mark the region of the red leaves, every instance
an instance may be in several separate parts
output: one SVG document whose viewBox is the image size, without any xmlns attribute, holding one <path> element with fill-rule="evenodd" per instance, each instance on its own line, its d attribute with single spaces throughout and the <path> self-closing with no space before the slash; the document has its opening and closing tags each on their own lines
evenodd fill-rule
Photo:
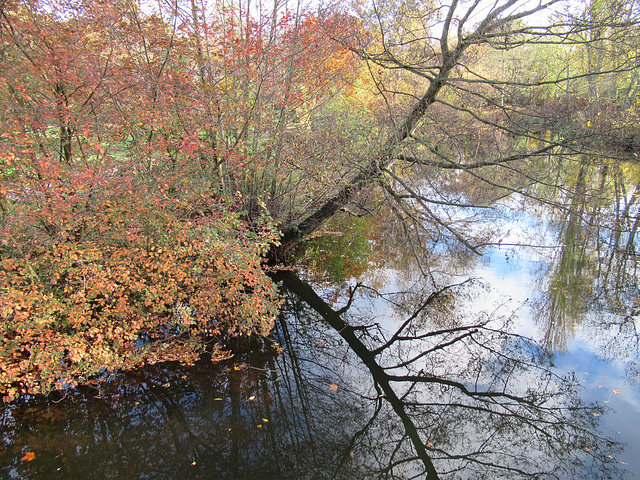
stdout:
<svg viewBox="0 0 640 480">
<path fill-rule="evenodd" d="M 46 0 L 4 9 L 12 28 L 0 29 L 4 55 L 0 59 L 3 123 L 0 153 L 0 204 L 2 208 L 0 274 L 0 395 L 10 402 L 23 390 L 37 393 L 85 382 L 103 369 L 128 368 L 144 361 L 171 359 L 193 361 L 199 336 L 211 331 L 224 335 L 267 333 L 273 326 L 278 305 L 276 290 L 262 269 L 261 256 L 278 238 L 276 229 L 268 221 L 248 227 L 237 212 L 253 202 L 263 179 L 288 178 L 256 145 L 270 150 L 284 114 L 313 110 L 326 85 L 338 78 L 347 83 L 352 69 L 341 43 L 323 41 L 328 26 L 312 15 L 298 19 L 286 14 L 262 25 L 249 19 L 239 26 L 234 12 L 219 11 L 209 24 L 196 25 L 208 34 L 206 75 L 199 75 L 198 38 L 191 17 L 179 20 L 187 26 L 179 36 L 158 16 L 146 16 L 129 2 L 84 2 L 82 12 L 64 0 L 49 4 Z M 246 195 L 223 197 L 221 193 L 238 190 Z M 266 212 L 266 205 L 256 202 L 255 211 Z M 255 142 L 247 136 L 253 131 L 260 132 Z"/>
</svg>

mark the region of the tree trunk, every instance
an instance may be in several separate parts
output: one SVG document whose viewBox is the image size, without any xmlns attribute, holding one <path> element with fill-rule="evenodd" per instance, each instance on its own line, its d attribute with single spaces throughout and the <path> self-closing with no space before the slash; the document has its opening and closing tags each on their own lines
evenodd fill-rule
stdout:
<svg viewBox="0 0 640 480">
<path fill-rule="evenodd" d="M 380 178 L 387 167 L 389 167 L 396 157 L 397 147 L 409 136 L 425 113 L 428 107 L 434 102 L 448 75 L 462 52 L 463 48 L 459 48 L 454 55 L 445 58 L 439 74 L 431 82 L 429 87 L 423 96 L 413 107 L 409 112 L 402 123 L 391 133 L 378 154 L 373 157 L 365 168 L 344 185 L 335 196 L 329 199 L 313 213 L 297 224 L 286 227 L 282 232 L 281 245 L 272 249 L 268 257 L 276 261 L 285 257 L 295 243 L 318 229 L 329 219 L 345 206 L 361 191 L 368 185 Z"/>
</svg>

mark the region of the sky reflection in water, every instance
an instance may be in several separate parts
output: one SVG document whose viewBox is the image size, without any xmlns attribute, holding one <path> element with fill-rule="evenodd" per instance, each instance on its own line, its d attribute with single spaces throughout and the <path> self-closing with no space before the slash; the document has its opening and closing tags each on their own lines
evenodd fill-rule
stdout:
<svg viewBox="0 0 640 480">
<path fill-rule="evenodd" d="M 481 416 L 464 418 L 456 412 L 481 406 L 473 403 L 457 411 L 451 405 L 464 399 L 442 384 L 396 388 L 405 402 L 398 408 L 383 391 L 374 388 L 370 369 L 318 316 L 308 304 L 292 295 L 287 304 L 289 315 L 276 334 L 283 352 L 255 345 L 222 365 L 212 366 L 203 361 L 192 367 L 166 364 L 102 383 L 99 388 L 86 388 L 64 398 L 5 408 L 1 424 L 4 453 L 0 453 L 0 474 L 7 478 L 302 478 L 408 478 L 423 471 L 423 465 L 408 437 L 407 421 L 412 424 L 443 478 L 485 478 L 482 465 L 471 466 L 442 457 L 445 450 L 451 455 L 473 449 L 495 435 L 497 448 L 518 453 L 520 438 L 508 428 L 517 427 L 517 416 L 494 428 Z M 631 479 L 631 472 L 640 473 L 639 451 L 640 397 L 634 352 L 611 350 L 611 334 L 597 325 L 604 312 L 591 312 L 568 330 L 562 326 L 566 350 L 553 355 L 555 373 L 575 372 L 582 399 L 607 408 L 583 423 L 587 429 L 593 420 L 602 433 L 628 445 L 625 451 L 615 459 L 616 465 L 629 470 L 620 476 Z M 547 325 L 538 320 L 545 293 L 537 277 L 554 254 L 550 249 L 537 250 L 505 248 L 492 248 L 457 280 L 475 277 L 481 280 L 458 288 L 416 326 L 415 335 L 437 328 L 450 328 L 466 318 L 470 322 L 490 311 L 488 318 L 511 318 L 515 332 L 544 342 Z M 363 289 L 343 316 L 354 326 L 380 323 L 380 328 L 354 331 L 371 350 L 389 338 L 410 309 L 400 301 L 420 298 L 397 293 L 410 283 L 411 276 L 388 268 L 368 276 L 383 297 Z M 347 305 L 347 286 L 315 285 L 334 312 Z M 415 356 L 412 341 L 404 348 L 383 353 L 376 361 L 390 365 Z M 432 370 L 444 375 L 450 366 L 463 369 L 459 348 L 454 343 L 449 363 L 430 362 Z M 510 383 L 512 391 L 525 390 L 538 374 L 525 372 Z M 573 471 L 582 478 L 600 478 L 599 470 L 589 471 L 588 463 L 584 470 Z M 516 239 L 522 240 L 521 224 L 508 225 Z M 527 478 L 505 470 L 503 478 Z M 21 460 L 27 451 L 36 453 L 32 461 Z M 504 344 L 530 348 L 524 340 Z M 516 466 L 517 459 L 500 459 L 503 464 Z M 391 372 L 416 372 L 413 365 Z M 471 387 L 468 377 L 456 379 Z M 491 367 L 481 367 L 488 379 Z M 590 446 L 574 445 L 578 452 Z M 407 419 L 397 414 L 400 407 Z M 601 352 L 613 352 L 607 359 Z M 447 317 L 452 310 L 457 318 Z"/>
</svg>

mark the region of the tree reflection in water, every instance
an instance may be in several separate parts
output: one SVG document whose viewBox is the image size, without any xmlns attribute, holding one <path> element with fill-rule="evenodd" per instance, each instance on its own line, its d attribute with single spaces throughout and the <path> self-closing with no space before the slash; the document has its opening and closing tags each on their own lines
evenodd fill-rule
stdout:
<svg viewBox="0 0 640 480">
<path fill-rule="evenodd" d="M 490 316 L 465 323 L 460 318 L 449 328 L 430 329 L 428 323 L 429 312 L 449 289 L 464 289 L 463 285 L 443 289 L 429 295 L 401 322 L 396 330 L 386 335 L 368 317 L 350 316 L 346 307 L 341 314 L 334 310 L 308 285 L 293 275 L 285 275 L 281 280 L 338 332 L 368 370 L 373 381 L 370 396 L 377 397 L 379 410 L 390 414 L 371 423 L 362 443 L 377 452 L 378 465 L 368 465 L 371 478 L 582 478 L 607 478 L 617 476 L 616 467 L 611 458 L 617 447 L 612 441 L 601 437 L 597 431 L 597 420 L 600 410 L 581 404 L 578 384 L 573 378 L 561 378 L 553 373 L 543 351 L 528 339 L 509 332 L 510 319 Z"/>
<path fill-rule="evenodd" d="M 344 291 L 342 308 L 332 307 L 312 287 L 293 274 L 282 274 L 278 279 L 288 289 L 286 311 L 276 335 L 282 347 L 253 346 L 220 367 L 203 360 L 193 366 L 157 365 L 76 393 L 43 406 L 25 404 L 5 409 L 2 418 L 2 476 L 9 478 L 284 478 L 384 479 L 389 478 L 614 478 L 620 475 L 613 458 L 619 446 L 597 433 L 599 410 L 582 404 L 575 379 L 555 376 L 542 350 L 525 338 L 509 332 L 510 319 L 496 315 L 444 318 L 454 310 L 455 298 L 469 291 L 469 283 L 448 287 L 424 296 L 378 295 L 362 286 Z M 393 325 L 384 317 L 403 310 L 400 299 L 408 312 Z M 19 460 L 29 451 L 36 455 L 32 462 Z M 393 310 L 383 304 L 396 302 Z"/>
</svg>

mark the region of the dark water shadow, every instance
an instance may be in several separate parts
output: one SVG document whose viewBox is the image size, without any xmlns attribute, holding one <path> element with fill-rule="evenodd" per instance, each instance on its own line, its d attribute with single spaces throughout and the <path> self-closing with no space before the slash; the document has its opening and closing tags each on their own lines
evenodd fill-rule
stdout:
<svg viewBox="0 0 640 480">
<path fill-rule="evenodd" d="M 1 424 L 0 476 L 11 479 L 102 478 L 339 479 L 446 478 L 622 478 L 613 458 L 620 447 L 598 432 L 598 417 L 603 409 L 582 404 L 575 379 L 558 377 L 551 370 L 543 350 L 527 339 L 509 332 L 508 319 L 478 318 L 467 321 L 457 319 L 437 328 L 428 322 L 431 316 L 463 289 L 465 285 L 446 287 L 414 300 L 392 330 L 380 324 L 376 319 L 379 297 L 363 293 L 365 288 L 344 289 L 340 307 L 323 298 L 312 286 L 291 273 L 276 278 L 287 291 L 284 312 L 274 337 L 278 344 L 239 342 L 232 359 L 216 366 L 204 359 L 190 366 L 172 363 L 155 365 L 71 392 L 65 397 L 26 401 L 3 409 Z M 24 459 L 27 451 L 36 454 L 32 460 Z"/>
</svg>

